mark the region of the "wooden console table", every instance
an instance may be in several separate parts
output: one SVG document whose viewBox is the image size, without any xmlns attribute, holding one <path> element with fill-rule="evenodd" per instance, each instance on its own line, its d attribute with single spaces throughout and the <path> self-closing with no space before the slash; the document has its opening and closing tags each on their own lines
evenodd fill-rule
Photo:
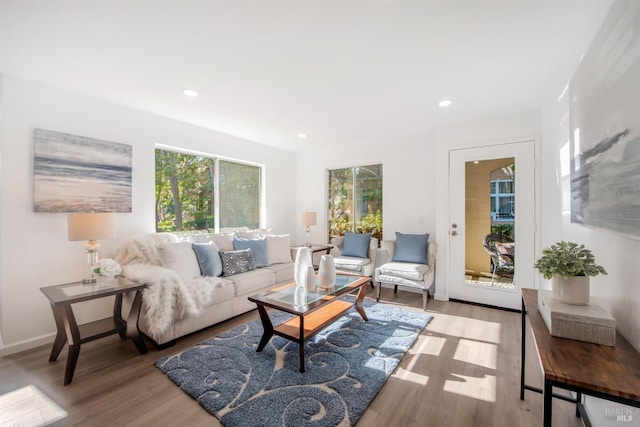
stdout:
<svg viewBox="0 0 640 427">
<path fill-rule="evenodd" d="M 147 287 L 147 283 L 138 283 L 123 279 L 116 279 L 111 286 L 85 285 L 79 282 L 40 288 L 44 295 L 49 299 L 57 328 L 57 332 L 50 356 L 49 362 L 56 361 L 65 344 L 69 344 L 64 381 L 65 386 L 72 382 L 81 344 L 114 334 L 118 333 L 122 339 L 131 338 L 140 354 L 146 354 L 147 350 L 142 336 L 138 328 L 138 321 L 142 300 L 142 290 Z M 75 303 L 106 297 L 115 295 L 115 301 L 113 311 L 113 317 L 100 320 L 81 325 L 77 324 L 71 305 Z M 136 292 L 127 320 L 123 320 L 121 312 L 123 295 L 129 292 Z"/>
<path fill-rule="evenodd" d="M 615 347 L 594 344 L 551 336 L 538 310 L 538 290 L 522 289 L 521 389 L 519 398 L 524 401 L 524 394 L 527 389 L 544 395 L 543 426 L 548 427 L 552 426 L 552 398 L 556 397 L 576 404 L 576 416 L 581 417 L 590 425 L 588 418 L 583 406 L 583 394 L 635 407 L 640 409 L 640 354 L 617 332 Z M 526 319 L 528 314 L 534 339 L 544 374 L 544 391 L 525 384 Z M 569 390 L 577 393 L 576 399 L 554 394 L 553 387 Z"/>
</svg>

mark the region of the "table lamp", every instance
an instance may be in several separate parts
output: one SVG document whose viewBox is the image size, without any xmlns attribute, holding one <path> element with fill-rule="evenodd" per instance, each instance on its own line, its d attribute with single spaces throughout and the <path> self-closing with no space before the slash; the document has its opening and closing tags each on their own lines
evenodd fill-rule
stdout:
<svg viewBox="0 0 640 427">
<path fill-rule="evenodd" d="M 309 247 L 311 246 L 310 239 L 310 227 L 317 224 L 317 219 L 316 212 L 303 212 L 301 216 L 302 216 L 302 222 L 305 227 L 306 239 L 305 246 Z"/>
<path fill-rule="evenodd" d="M 99 252 L 100 246 L 96 239 L 112 238 L 116 237 L 116 218 L 115 213 L 70 213 L 68 216 L 68 241 L 78 241 L 87 240 L 85 247 L 85 270 L 82 281 L 85 284 L 93 284 L 97 282 L 96 276 L 93 271 L 93 267 L 97 262 L 99 258 Z"/>
</svg>

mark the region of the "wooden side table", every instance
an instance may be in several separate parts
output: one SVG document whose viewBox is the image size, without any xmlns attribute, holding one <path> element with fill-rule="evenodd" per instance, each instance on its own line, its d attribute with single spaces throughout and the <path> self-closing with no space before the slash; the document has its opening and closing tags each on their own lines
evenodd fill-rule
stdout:
<svg viewBox="0 0 640 427">
<path fill-rule="evenodd" d="M 147 283 L 140 283 L 121 278 L 116 278 L 111 285 L 85 285 L 79 282 L 40 288 L 44 295 L 49 299 L 56 324 L 57 332 L 50 356 L 49 362 L 56 361 L 64 346 L 68 341 L 69 347 L 64 382 L 65 386 L 72 382 L 81 344 L 117 333 L 123 340 L 130 337 L 141 354 L 146 354 L 147 350 L 142 336 L 138 328 L 138 322 L 142 301 L 142 290 L 147 287 Z M 81 325 L 77 324 L 72 308 L 72 304 L 106 297 L 115 295 L 115 301 L 113 311 L 113 317 L 100 320 Z M 135 292 L 134 299 L 126 322 L 122 317 L 122 300 L 124 293 Z"/>
<path fill-rule="evenodd" d="M 588 395 L 638 408 L 640 408 L 640 354 L 618 333 L 616 337 L 616 345 L 612 347 L 551 336 L 538 309 L 538 290 L 522 289 L 521 374 L 520 400 L 524 400 L 526 390 L 543 394 L 543 426 L 548 427 L 552 426 L 552 398 L 562 399 L 576 404 L 576 416 L 582 417 L 586 425 L 591 425 L 583 405 L 583 395 Z M 528 315 L 534 342 L 544 374 L 544 390 L 527 385 L 525 381 L 526 325 Z M 576 399 L 553 393 L 554 387 L 576 392 Z"/>
</svg>

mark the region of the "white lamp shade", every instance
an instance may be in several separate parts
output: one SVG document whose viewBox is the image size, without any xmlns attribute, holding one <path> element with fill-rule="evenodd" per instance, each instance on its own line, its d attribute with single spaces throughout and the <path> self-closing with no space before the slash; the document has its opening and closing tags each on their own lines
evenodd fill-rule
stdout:
<svg viewBox="0 0 640 427">
<path fill-rule="evenodd" d="M 68 241 L 74 241 L 93 240 L 111 238 L 116 237 L 116 217 L 115 213 L 70 213 L 68 216 Z"/>
<path fill-rule="evenodd" d="M 302 216 L 302 222 L 305 227 L 307 227 L 318 224 L 317 223 L 317 219 L 316 212 L 303 212 L 301 216 Z"/>
</svg>

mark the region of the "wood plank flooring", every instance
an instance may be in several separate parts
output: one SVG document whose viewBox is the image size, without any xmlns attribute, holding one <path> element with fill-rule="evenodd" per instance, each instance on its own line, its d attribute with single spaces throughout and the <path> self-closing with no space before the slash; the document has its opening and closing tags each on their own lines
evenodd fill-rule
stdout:
<svg viewBox="0 0 640 427">
<path fill-rule="evenodd" d="M 358 423 L 357 427 L 380 426 L 505 426 L 540 426 L 542 422 L 542 395 L 526 391 L 524 402 L 519 399 L 520 365 L 520 314 L 459 303 L 429 300 L 428 310 L 434 317 L 384 386 Z M 153 365 L 158 358 L 184 350 L 203 340 L 258 317 L 255 310 L 182 339 L 174 347 L 160 351 L 149 345 L 149 354 L 139 355 L 131 341 L 120 341 L 116 335 L 82 345 L 73 383 L 66 387 L 62 386 L 66 360 L 66 346 L 56 362 L 48 363 L 50 346 L 44 346 L 25 352 L 0 358 L 0 395 L 33 383 L 69 414 L 53 426 L 218 426 L 218 422 Z M 383 289 L 382 301 L 416 310 L 421 310 L 422 295 L 413 293 Z M 572 404 L 554 399 L 553 426 L 581 426 Z M 542 384 L 542 372 L 528 335 L 527 382 L 539 388 Z M 374 291 L 369 289 L 367 298 L 375 299 Z"/>
</svg>

